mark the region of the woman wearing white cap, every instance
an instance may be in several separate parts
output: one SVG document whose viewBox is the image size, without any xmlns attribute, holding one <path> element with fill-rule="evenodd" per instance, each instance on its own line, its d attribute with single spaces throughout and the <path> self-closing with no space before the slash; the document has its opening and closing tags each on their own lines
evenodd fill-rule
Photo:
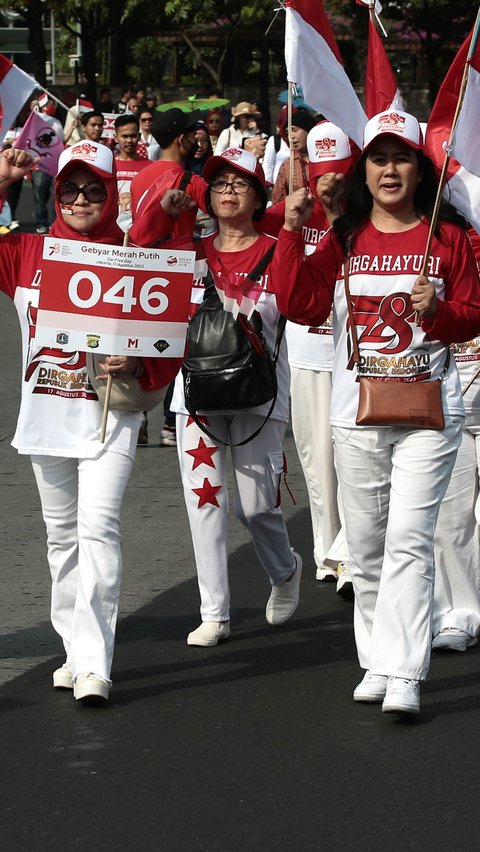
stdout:
<svg viewBox="0 0 480 852">
<path fill-rule="evenodd" d="M 215 441 L 202 431 L 188 414 L 185 406 L 182 375 L 178 376 L 171 408 L 177 412 L 177 447 L 185 499 L 194 548 L 201 601 L 201 625 L 187 636 L 188 645 L 214 646 L 230 636 L 230 604 L 227 535 L 228 498 L 226 465 L 228 449 L 223 442 L 232 441 L 231 452 L 234 476 L 236 513 L 251 535 L 259 560 L 272 586 L 265 613 L 268 623 L 275 625 L 284 623 L 293 615 L 298 603 L 302 560 L 291 548 L 279 499 L 279 487 L 284 465 L 282 445 L 289 414 L 288 405 L 289 373 L 285 343 L 282 339 L 277 366 L 278 394 L 273 412 L 259 433 L 251 440 L 247 440 L 262 425 L 270 405 L 239 411 L 220 410 L 206 420 L 208 430 L 221 440 Z M 253 154 L 237 148 L 230 148 L 221 156 L 210 157 L 202 175 L 209 182 L 211 214 L 218 220 L 218 231 L 202 241 L 207 262 L 217 285 L 221 290 L 224 277 L 241 292 L 241 285 L 275 243 L 275 239 L 258 232 L 254 225 L 265 210 L 267 198 L 263 169 Z M 258 280 L 262 291 L 255 308 L 261 315 L 267 345 L 274 351 L 279 316 L 275 296 L 269 291 L 269 263 Z"/>
<path fill-rule="evenodd" d="M 0 247 L 0 288 L 14 300 L 20 320 L 23 345 L 23 373 L 21 406 L 12 445 L 22 454 L 31 456 L 47 531 L 48 557 L 52 580 L 51 622 L 63 640 L 67 662 L 52 675 L 55 688 L 73 689 L 75 698 L 84 702 L 104 702 L 108 700 L 122 567 L 119 526 L 121 502 L 133 464 L 141 413 L 109 410 L 104 444 L 100 442 L 103 409 L 88 379 L 85 353 L 39 346 L 34 338 L 42 275 L 43 236 L 24 233 L 3 238 Z M 49 233 L 57 238 L 118 245 L 123 243 L 123 232 L 117 227 L 118 197 L 113 154 L 104 144 L 82 141 L 62 151 L 55 183 L 55 221 Z M 137 375 L 145 391 L 164 386 L 171 377 L 159 376 L 157 360 L 107 355 L 104 366 L 106 373 Z M 32 159 L 25 151 L 9 149 L 0 156 L 0 193 L 31 169 Z"/>
<path fill-rule="evenodd" d="M 331 418 L 355 594 L 355 634 L 360 664 L 367 674 L 354 692 L 355 701 L 382 702 L 384 712 L 419 713 L 419 682 L 426 678 L 430 659 L 434 570 L 433 543 L 438 510 L 449 480 L 461 437 L 464 413 L 456 365 L 448 356 L 448 343 L 472 338 L 480 329 L 480 282 L 470 243 L 463 229 L 448 219 L 444 208 L 429 252 L 429 278 L 420 276 L 437 186 L 432 165 L 422 152 L 422 135 L 417 121 L 411 114 L 391 111 L 373 117 L 365 126 L 363 155 L 346 191 L 344 211 L 314 253 L 304 260 L 301 230 L 313 201 L 304 189 L 287 199 L 285 229 L 281 232 L 273 265 L 273 284 L 281 310 L 293 319 L 319 324 L 328 316 L 333 301 L 335 346 Z M 345 259 L 348 254 L 352 314 L 358 340 L 361 375 L 384 378 L 440 380 L 445 427 L 437 430 L 410 426 L 357 426 L 358 390 L 344 280 Z"/>
</svg>

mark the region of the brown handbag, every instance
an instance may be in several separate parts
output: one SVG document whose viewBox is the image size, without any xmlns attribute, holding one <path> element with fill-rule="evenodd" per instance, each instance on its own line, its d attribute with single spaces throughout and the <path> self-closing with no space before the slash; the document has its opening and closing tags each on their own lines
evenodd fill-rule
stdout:
<svg viewBox="0 0 480 852">
<path fill-rule="evenodd" d="M 442 430 L 445 425 L 442 402 L 441 379 L 430 381 L 417 378 L 404 379 L 387 376 L 373 377 L 358 375 L 359 393 L 359 401 L 356 419 L 356 424 L 362 426 L 400 426 L 425 429 Z M 344 278 L 354 357 L 354 361 L 358 373 L 360 360 L 357 336 L 349 287 L 349 264 L 350 260 L 349 256 L 345 259 Z M 450 359 L 450 351 L 448 348 L 443 375 L 447 372 Z"/>
</svg>

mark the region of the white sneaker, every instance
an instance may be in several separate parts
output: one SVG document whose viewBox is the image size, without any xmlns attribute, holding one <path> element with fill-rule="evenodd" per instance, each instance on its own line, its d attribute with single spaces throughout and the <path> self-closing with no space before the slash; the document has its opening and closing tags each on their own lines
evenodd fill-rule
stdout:
<svg viewBox="0 0 480 852">
<path fill-rule="evenodd" d="M 215 646 L 220 642 L 229 638 L 230 634 L 230 622 L 203 622 L 196 630 L 189 633 L 187 637 L 187 644 L 192 646 L 207 647 Z"/>
<path fill-rule="evenodd" d="M 85 673 L 78 674 L 75 680 L 74 687 L 74 698 L 81 701 L 86 704 L 97 705 L 108 701 L 111 682 L 99 677 L 93 673 Z"/>
<path fill-rule="evenodd" d="M 388 677 L 386 692 L 381 711 L 386 712 L 416 714 L 420 713 L 420 688 L 419 681 L 410 679 L 395 677 Z"/>
<path fill-rule="evenodd" d="M 265 613 L 267 622 L 272 625 L 277 625 L 285 623 L 294 613 L 298 605 L 299 599 L 300 584 L 302 571 L 302 560 L 299 554 L 293 552 L 295 560 L 295 570 L 292 577 L 278 586 L 273 586 L 270 596 L 267 603 Z"/>
<path fill-rule="evenodd" d="M 382 702 L 386 694 L 387 682 L 387 676 L 371 674 L 368 670 L 362 680 L 353 693 L 353 697 L 354 701 L 359 702 L 377 703 Z"/>
<path fill-rule="evenodd" d="M 350 571 L 349 562 L 338 562 L 337 573 L 337 580 L 336 593 L 338 594 L 347 600 L 352 600 L 354 596 L 352 579 Z"/>
<path fill-rule="evenodd" d="M 316 580 L 330 582 L 337 581 L 338 577 L 336 569 L 329 567 L 324 566 L 322 567 L 317 567 L 316 572 Z"/>
<path fill-rule="evenodd" d="M 164 446 L 168 447 L 172 446 L 175 447 L 177 443 L 176 438 L 176 428 L 174 427 L 166 426 L 161 430 L 159 442 L 159 446 Z"/>
<path fill-rule="evenodd" d="M 65 663 L 62 667 L 58 669 L 53 672 L 53 684 L 54 688 L 59 689 L 73 689 L 72 668 L 70 664 Z"/>
<path fill-rule="evenodd" d="M 450 650 L 463 652 L 469 647 L 477 644 L 477 638 L 472 636 L 461 630 L 456 628 L 445 628 L 438 633 L 434 638 L 432 642 L 432 650 Z"/>
</svg>

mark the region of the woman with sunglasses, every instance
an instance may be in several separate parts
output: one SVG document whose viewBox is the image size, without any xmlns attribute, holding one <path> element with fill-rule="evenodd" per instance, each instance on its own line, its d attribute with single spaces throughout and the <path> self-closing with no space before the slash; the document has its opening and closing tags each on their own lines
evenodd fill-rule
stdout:
<svg viewBox="0 0 480 852">
<path fill-rule="evenodd" d="M 19 453 L 30 455 L 42 505 L 43 516 L 47 529 L 48 557 L 52 580 L 51 619 L 63 642 L 67 656 L 64 665 L 53 674 L 54 688 L 73 689 L 75 699 L 88 703 L 103 703 L 108 700 L 122 567 L 119 524 L 121 503 L 133 464 L 141 413 L 109 410 L 104 443 L 99 442 L 103 411 L 87 376 L 86 353 L 43 347 L 35 343 L 35 328 L 41 282 L 44 236 L 24 233 L 3 238 L 0 247 L 0 288 L 15 301 L 21 326 L 23 346 L 22 400 L 13 445 Z M 118 199 L 113 153 L 103 144 L 82 141 L 62 151 L 55 183 L 55 204 L 56 218 L 49 235 L 62 239 L 121 245 L 124 233 L 117 227 Z M 166 385 L 172 376 L 159 376 L 158 360 L 108 355 L 103 365 L 106 375 L 135 374 L 146 391 Z M 32 159 L 25 151 L 9 149 L 0 156 L 0 195 L 31 169 Z"/>
<path fill-rule="evenodd" d="M 292 616 L 298 604 L 302 560 L 291 548 L 280 503 L 279 486 L 284 469 L 283 442 L 288 416 L 289 374 L 285 340 L 282 340 L 277 363 L 278 396 L 272 413 L 257 436 L 249 439 L 262 424 L 269 409 L 269 404 L 241 411 L 220 410 L 206 419 L 207 427 L 219 440 L 205 434 L 189 415 L 185 406 L 182 374 L 177 377 L 172 405 L 177 414 L 177 448 L 185 500 L 194 548 L 201 601 L 201 624 L 187 636 L 187 644 L 195 646 L 214 646 L 230 636 L 230 598 L 228 576 L 227 520 L 228 514 L 227 469 L 227 448 L 223 442 L 231 442 L 236 514 L 251 536 L 258 558 L 270 581 L 271 589 L 265 612 L 266 621 L 272 625 L 282 624 Z M 254 224 L 263 214 L 268 200 L 263 169 L 253 154 L 238 148 L 230 148 L 221 155 L 210 157 L 202 174 L 209 185 L 209 210 L 218 223 L 217 232 L 201 241 L 216 286 L 223 290 L 228 285 L 242 293 L 241 285 L 275 243 L 275 239 L 258 232 Z M 266 264 L 259 280 L 260 294 L 255 308 L 261 315 L 267 346 L 274 351 L 279 317 L 276 301 L 268 285 L 270 264 Z M 195 286 L 194 293 L 202 294 L 201 286 Z"/>
</svg>

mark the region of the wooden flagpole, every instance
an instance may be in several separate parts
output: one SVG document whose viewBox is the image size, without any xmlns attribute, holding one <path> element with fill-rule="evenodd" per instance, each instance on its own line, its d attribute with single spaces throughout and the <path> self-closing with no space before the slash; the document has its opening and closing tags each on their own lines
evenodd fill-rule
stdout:
<svg viewBox="0 0 480 852">
<path fill-rule="evenodd" d="M 294 191 L 294 154 L 292 142 L 292 126 L 293 104 L 293 90 L 294 84 L 289 81 L 288 84 L 287 111 L 289 155 L 289 195 Z"/>
</svg>

